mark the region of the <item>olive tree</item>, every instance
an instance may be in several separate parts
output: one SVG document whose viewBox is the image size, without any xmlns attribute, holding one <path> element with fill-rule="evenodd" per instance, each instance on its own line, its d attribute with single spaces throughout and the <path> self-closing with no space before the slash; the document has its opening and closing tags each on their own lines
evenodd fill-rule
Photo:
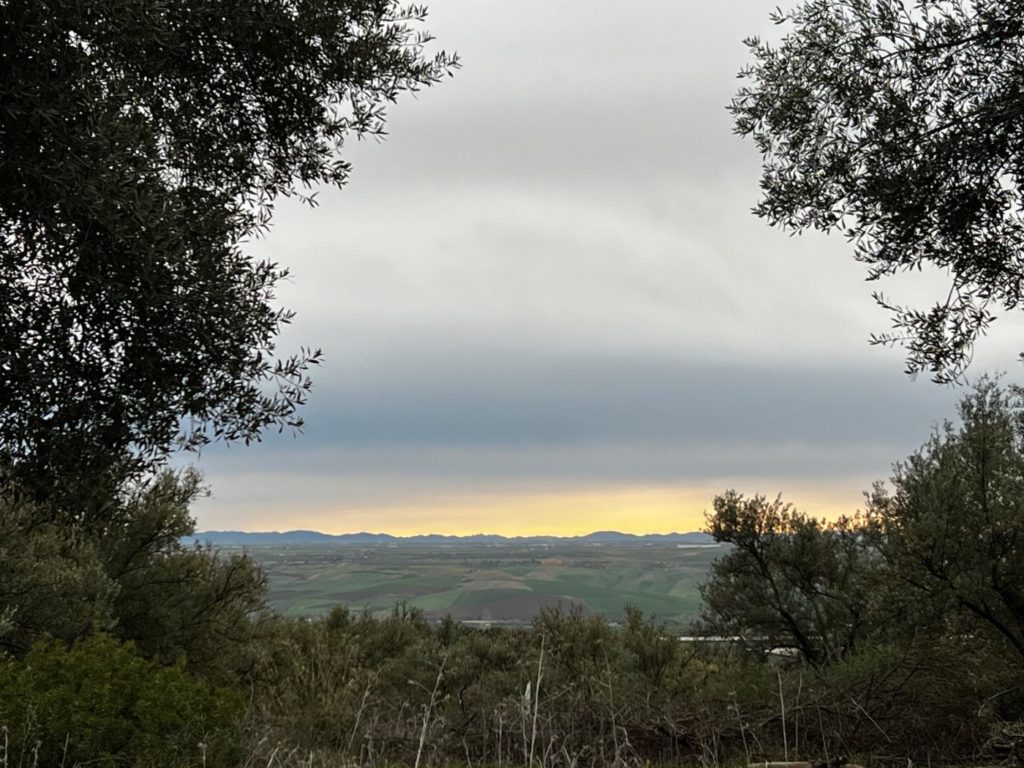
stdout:
<svg viewBox="0 0 1024 768">
<path fill-rule="evenodd" d="M 891 491 L 880 485 L 870 494 L 868 511 L 875 545 L 886 562 L 888 572 L 912 601 L 932 606 L 932 612 L 944 616 L 947 631 L 993 638 L 1024 660 L 1024 403 L 1019 392 L 1006 390 L 988 378 L 960 403 L 961 426 L 946 423 L 916 452 L 895 468 Z"/>
<path fill-rule="evenodd" d="M 315 184 L 342 185 L 350 168 L 339 152 L 347 139 L 384 133 L 385 104 L 449 74 L 458 60 L 445 52 L 429 54 L 423 6 L 400 6 L 396 0 L 186 0 L 182 2 L 12 2 L 0 3 L 0 369 L 0 461 L 9 482 L 36 499 L 68 500 L 152 468 L 176 447 L 196 447 L 215 439 L 253 441 L 267 428 L 297 427 L 318 351 L 305 348 L 284 357 L 274 348 L 280 329 L 293 315 L 274 303 L 275 286 L 287 271 L 275 263 L 255 261 L 243 244 L 266 231 L 276 199 L 296 194 L 312 202 Z"/>
<path fill-rule="evenodd" d="M 773 19 L 787 30 L 778 44 L 748 39 L 754 62 L 740 73 L 744 83 L 731 104 L 737 133 L 753 139 L 763 158 L 762 198 L 754 211 L 773 225 L 795 232 L 811 229 L 845 234 L 871 280 L 932 266 L 950 277 L 950 287 L 927 309 L 896 305 L 878 291 L 874 298 L 893 313 L 893 331 L 873 337 L 875 343 L 905 345 L 908 373 L 929 371 L 937 381 L 956 380 L 970 362 L 974 343 L 1001 310 L 1018 309 L 1024 294 L 1024 1 L 1004 0 L 805 0 L 789 11 L 777 11 Z"/>
<path fill-rule="evenodd" d="M 822 666 L 856 652 L 865 641 L 876 636 L 881 626 L 878 560 L 866 545 L 858 520 L 843 519 L 831 524 L 801 512 L 778 498 L 771 500 L 763 496 L 746 497 L 732 490 L 714 498 L 714 511 L 708 515 L 707 528 L 716 541 L 732 546 L 713 563 L 707 582 L 702 585 L 704 632 L 711 634 L 738 638 L 745 647 L 762 653 L 776 648 L 794 652 L 813 666 Z"/>
<path fill-rule="evenodd" d="M 717 541 L 732 545 L 714 564 L 703 588 L 705 629 L 713 634 L 736 636 L 752 649 L 789 648 L 817 667 L 881 644 L 928 647 L 949 641 L 951 647 L 971 646 L 1024 658 L 1024 393 L 986 377 L 959 404 L 961 424 L 944 423 L 919 450 L 895 466 L 889 484 L 875 483 L 862 516 L 827 522 L 810 517 L 777 499 L 745 497 L 731 490 L 716 498 L 707 528 Z"/>
<path fill-rule="evenodd" d="M 164 470 L 149 480 L 125 491 L 123 498 L 108 501 L 103 513 L 106 523 L 102 532 L 86 526 L 71 526 L 49 519 L 48 511 L 28 501 L 0 498 L 0 654 L 23 655 L 35 641 L 47 637 L 70 643 L 102 631 L 131 642 L 145 656 L 169 665 L 183 660 L 191 671 L 218 682 L 231 681 L 251 664 L 251 645 L 267 618 L 266 579 L 254 560 L 244 553 L 224 553 L 186 541 L 196 532 L 190 506 L 205 490 L 196 471 L 173 472 Z"/>
</svg>

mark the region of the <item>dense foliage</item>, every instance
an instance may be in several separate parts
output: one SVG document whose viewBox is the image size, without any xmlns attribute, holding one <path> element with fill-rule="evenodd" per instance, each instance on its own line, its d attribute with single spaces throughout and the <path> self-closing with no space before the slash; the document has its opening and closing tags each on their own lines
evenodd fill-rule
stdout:
<svg viewBox="0 0 1024 768">
<path fill-rule="evenodd" d="M 47 510 L 26 501 L 0 500 L 0 649 L 22 655 L 34 641 L 47 637 L 71 642 L 101 631 L 132 641 L 148 657 L 170 664 L 186 658 L 191 669 L 219 681 L 250 664 L 246 644 L 257 629 L 254 620 L 263 612 L 265 579 L 251 559 L 241 554 L 226 555 L 181 543 L 195 528 L 188 507 L 202 489 L 194 472 L 165 473 L 131 492 L 125 500 L 108 502 L 105 513 L 108 523 L 101 532 L 58 524 L 50 520 Z"/>
<path fill-rule="evenodd" d="M 987 380 L 960 404 L 961 427 L 946 424 L 918 451 L 896 467 L 891 494 L 880 485 L 869 499 L 870 540 L 885 561 L 886 571 L 910 606 L 916 606 L 912 620 L 919 626 L 938 616 L 949 631 L 990 638 L 1017 656 L 1016 664 L 1024 663 L 1024 402 L 1020 392 L 1008 392 Z M 922 616 L 922 608 L 932 616 Z"/>
<path fill-rule="evenodd" d="M 142 658 L 130 644 L 122 644 L 105 635 L 97 635 L 68 647 L 56 642 L 38 642 L 23 660 L 0 662 L 0 721 L 6 725 L 6 754 L 0 753 L 1 764 L 42 765 L 171 766 L 202 763 L 211 766 L 230 765 L 238 759 L 237 725 L 244 708 L 244 697 L 234 690 L 213 688 L 189 675 L 182 665 L 164 667 Z"/>
<path fill-rule="evenodd" d="M 731 103 L 738 133 L 752 137 L 763 157 L 762 199 L 755 211 L 771 223 L 794 232 L 810 228 L 844 233 L 853 244 L 855 258 L 866 264 L 872 279 L 933 265 L 951 276 L 951 288 L 928 310 L 894 305 L 878 292 L 875 299 L 893 312 L 895 332 L 876 337 L 875 341 L 906 345 L 909 372 L 930 371 L 938 381 L 955 379 L 969 362 L 973 345 L 999 309 L 1014 310 L 1024 297 L 1024 121 L 1024 4 L 1017 0 L 843 0 L 805 0 L 788 12 L 776 11 L 775 21 L 788 29 L 777 46 L 754 38 L 748 41 L 755 62 L 741 74 L 748 81 Z"/>
<path fill-rule="evenodd" d="M 254 262 L 241 245 L 266 229 L 275 199 L 324 183 L 341 185 L 350 167 L 338 154 L 346 138 L 383 132 L 383 104 L 436 81 L 457 63 L 447 54 L 425 55 L 428 35 L 415 27 L 426 11 L 389 0 L 194 0 L 173 3 L 107 2 L 0 2 L 0 430 L 0 464 L 17 482 L 2 487 L 58 502 L 66 515 L 77 518 L 100 510 L 82 507 L 82 497 L 108 497 L 125 477 L 158 463 L 174 445 L 197 446 L 212 439 L 253 441 L 268 427 L 297 426 L 317 351 L 277 358 L 274 340 L 291 313 L 274 305 L 274 286 L 286 273 L 274 263 Z"/>
</svg>

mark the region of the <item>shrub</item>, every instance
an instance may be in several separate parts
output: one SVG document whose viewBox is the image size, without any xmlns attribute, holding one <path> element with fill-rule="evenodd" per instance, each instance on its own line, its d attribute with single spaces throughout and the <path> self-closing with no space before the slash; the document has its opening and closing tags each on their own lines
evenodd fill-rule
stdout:
<svg viewBox="0 0 1024 768">
<path fill-rule="evenodd" d="M 232 737 L 244 706 L 244 699 L 237 691 L 211 687 L 189 675 L 182 664 L 166 667 L 142 658 L 131 643 L 120 643 L 107 635 L 97 635 L 69 647 L 54 641 L 37 641 L 23 660 L 8 660 L 0 665 L 0 725 L 7 725 L 11 740 L 11 755 L 28 755 L 38 748 L 38 765 L 73 765 L 86 762 L 103 766 L 174 766 L 204 761 L 207 766 L 226 765 L 238 758 Z"/>
</svg>

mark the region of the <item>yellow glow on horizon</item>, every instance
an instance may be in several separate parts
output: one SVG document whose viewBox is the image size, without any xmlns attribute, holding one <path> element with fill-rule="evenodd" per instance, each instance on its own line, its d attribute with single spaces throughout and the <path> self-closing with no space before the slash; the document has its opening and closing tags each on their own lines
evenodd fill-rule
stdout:
<svg viewBox="0 0 1024 768">
<path fill-rule="evenodd" d="M 229 526 L 249 530 L 311 529 L 333 534 L 367 531 L 403 535 L 426 534 L 467 535 L 481 533 L 514 536 L 545 535 L 575 536 L 608 529 L 637 534 L 695 531 L 704 528 L 704 513 L 711 509 L 713 497 L 727 487 L 674 487 L 592 489 L 529 493 L 500 491 L 426 500 L 422 502 L 363 507 L 291 509 L 287 512 L 267 508 L 247 510 L 241 525 L 233 521 Z M 811 484 L 783 495 L 800 510 L 815 516 L 831 518 L 857 510 L 860 491 L 819 487 Z M 218 514 L 220 528 L 228 521 Z"/>
</svg>

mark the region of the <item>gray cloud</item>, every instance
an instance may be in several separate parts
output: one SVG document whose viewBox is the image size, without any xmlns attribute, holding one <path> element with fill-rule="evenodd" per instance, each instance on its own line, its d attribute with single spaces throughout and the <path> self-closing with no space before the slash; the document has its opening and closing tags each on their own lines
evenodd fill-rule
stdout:
<svg viewBox="0 0 1024 768">
<path fill-rule="evenodd" d="M 628 356 L 530 355 L 511 350 L 470 348 L 426 350 L 394 349 L 372 369 L 353 370 L 347 380 L 321 389 L 309 411 L 309 441 L 347 445 L 412 444 L 555 444 L 615 440 L 707 442 L 848 442 L 901 440 L 949 409 L 952 392 L 927 385 L 900 388 L 897 373 L 877 369 L 821 369 L 721 363 L 697 359 L 691 361 Z"/>
<path fill-rule="evenodd" d="M 523 486 L 585 480 L 609 483 L 674 482 L 704 477 L 791 475 L 823 479 L 833 475 L 886 475 L 890 464 L 924 441 L 939 414 L 951 412 L 956 392 L 922 383 L 899 387 L 898 372 L 878 368 L 835 370 L 641 358 L 549 356 L 504 350 L 391 350 L 371 368 L 352 371 L 345 381 L 322 386 L 307 410 L 308 428 L 298 439 L 272 438 L 261 449 L 207 451 L 203 463 L 228 473 L 251 471 L 254 465 L 272 467 L 277 471 L 346 476 L 440 478 L 443 486 L 453 477 L 468 485 L 506 483 Z"/>
</svg>

